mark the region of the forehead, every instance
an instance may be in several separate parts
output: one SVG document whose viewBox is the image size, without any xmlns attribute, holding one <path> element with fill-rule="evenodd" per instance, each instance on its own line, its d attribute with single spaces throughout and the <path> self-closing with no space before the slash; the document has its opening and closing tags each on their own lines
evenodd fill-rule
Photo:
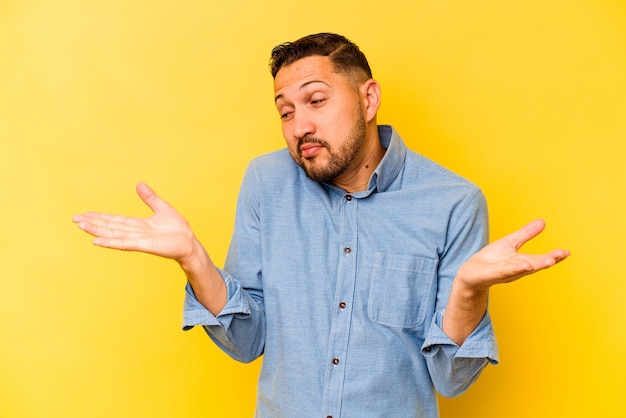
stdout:
<svg viewBox="0 0 626 418">
<path fill-rule="evenodd" d="M 342 81 L 345 77 L 334 71 L 334 66 L 328 57 L 318 56 L 309 56 L 294 62 L 280 69 L 276 75 L 274 82 L 274 90 L 276 97 L 280 96 L 291 90 L 298 90 L 312 82 L 319 81 L 327 84 L 331 86 Z"/>
</svg>

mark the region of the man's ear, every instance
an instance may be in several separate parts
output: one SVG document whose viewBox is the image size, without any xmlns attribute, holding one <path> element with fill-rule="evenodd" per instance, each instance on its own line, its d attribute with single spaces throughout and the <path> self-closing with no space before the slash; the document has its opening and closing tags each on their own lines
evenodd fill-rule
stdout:
<svg viewBox="0 0 626 418">
<path fill-rule="evenodd" d="M 360 90 L 363 101 L 365 108 L 365 114 L 366 122 L 370 122 L 371 120 L 375 119 L 376 115 L 381 103 L 381 91 L 380 86 L 377 81 L 373 79 L 369 79 L 361 85 Z"/>
</svg>

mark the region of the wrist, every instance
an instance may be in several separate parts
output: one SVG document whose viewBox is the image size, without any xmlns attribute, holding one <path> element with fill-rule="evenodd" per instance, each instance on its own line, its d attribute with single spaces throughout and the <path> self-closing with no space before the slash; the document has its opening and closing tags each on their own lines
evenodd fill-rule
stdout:
<svg viewBox="0 0 626 418">
<path fill-rule="evenodd" d="M 464 301 L 463 305 L 469 305 L 482 304 L 487 300 L 489 292 L 489 286 L 480 286 L 474 285 L 465 281 L 460 277 L 457 276 L 453 282 L 451 292 L 451 296 L 460 301 Z"/>
<path fill-rule="evenodd" d="M 467 267 L 467 263 L 460 267 L 453 282 L 453 286 L 457 288 L 464 296 L 470 297 L 478 297 L 488 293 L 490 285 L 483 282 L 477 278 L 476 272 L 472 269 Z"/>
<path fill-rule="evenodd" d="M 198 301 L 216 317 L 226 304 L 227 294 L 225 282 L 204 248 L 200 242 L 194 237 L 192 249 L 186 257 L 178 261 L 180 265 L 187 277 L 188 282 L 191 286 Z"/>
<path fill-rule="evenodd" d="M 198 241 L 195 235 L 192 239 L 191 248 L 186 255 L 177 260 L 184 272 L 189 276 L 195 276 L 197 272 L 205 271 L 207 264 L 212 265 L 212 263 L 202 244 Z"/>
<path fill-rule="evenodd" d="M 442 322 L 442 329 L 454 342 L 460 346 L 476 327 L 479 323 L 486 312 L 488 296 L 488 287 L 479 287 L 468 284 L 461 279 L 457 277 L 453 282 L 451 291 Z"/>
</svg>

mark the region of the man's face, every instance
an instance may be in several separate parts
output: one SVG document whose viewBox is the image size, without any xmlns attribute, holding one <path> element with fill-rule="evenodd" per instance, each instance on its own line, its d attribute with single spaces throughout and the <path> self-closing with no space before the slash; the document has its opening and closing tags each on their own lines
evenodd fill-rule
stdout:
<svg viewBox="0 0 626 418">
<path fill-rule="evenodd" d="M 292 158 L 301 166 L 312 180 L 329 182 L 348 172 L 358 164 L 358 155 L 365 141 L 366 131 L 366 124 L 358 87 L 345 74 L 334 72 L 334 66 L 328 58 L 319 56 L 310 56 L 302 59 L 280 69 L 275 78 L 274 84 L 276 105 L 282 121 L 282 131 Z"/>
</svg>

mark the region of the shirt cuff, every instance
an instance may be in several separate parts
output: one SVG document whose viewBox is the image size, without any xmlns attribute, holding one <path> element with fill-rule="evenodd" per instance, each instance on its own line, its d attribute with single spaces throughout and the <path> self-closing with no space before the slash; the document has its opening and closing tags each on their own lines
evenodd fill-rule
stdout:
<svg viewBox="0 0 626 418">
<path fill-rule="evenodd" d="M 437 311 L 433 317 L 432 322 L 424 343 L 421 349 L 422 354 L 426 357 L 432 357 L 436 355 L 439 350 L 444 350 L 445 356 L 451 359 L 472 358 L 485 358 L 492 364 L 499 364 L 497 343 L 490 316 L 486 313 L 479 324 L 474 330 L 466 339 L 460 347 L 446 335 L 442 328 L 442 323 L 444 311 Z"/>
<path fill-rule="evenodd" d="M 219 314 L 215 316 L 200 303 L 197 299 L 190 284 L 186 283 L 183 311 L 183 322 L 182 327 L 184 331 L 189 330 L 196 326 L 219 326 L 227 329 L 235 315 L 239 317 L 249 316 L 251 312 L 248 301 L 242 295 L 241 286 L 239 282 L 222 270 L 218 269 L 225 283 L 227 291 L 227 302 L 225 306 Z"/>
</svg>

